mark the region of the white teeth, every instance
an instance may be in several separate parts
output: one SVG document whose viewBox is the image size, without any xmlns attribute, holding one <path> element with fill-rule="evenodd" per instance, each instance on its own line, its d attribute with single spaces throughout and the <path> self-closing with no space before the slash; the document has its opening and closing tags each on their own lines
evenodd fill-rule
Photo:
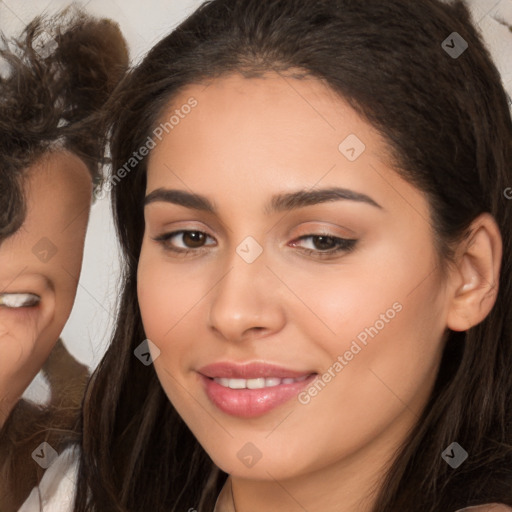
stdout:
<svg viewBox="0 0 512 512">
<path fill-rule="evenodd" d="M 222 386 L 232 389 L 261 389 L 267 387 L 272 387 L 284 384 L 291 384 L 296 382 L 300 382 L 306 379 L 309 376 L 305 375 L 297 379 L 289 378 L 279 379 L 281 378 L 264 378 L 242 379 L 214 378 L 213 380 Z"/>
<path fill-rule="evenodd" d="M 247 379 L 246 383 L 246 387 L 249 389 L 259 389 L 265 387 L 265 378 L 257 378 L 253 379 Z"/>
<path fill-rule="evenodd" d="M 34 294 L 28 293 L 5 293 L 0 295 L 0 305 L 11 308 L 16 308 L 32 306 L 36 305 L 40 301 L 40 297 Z"/>
<path fill-rule="evenodd" d="M 266 377 L 265 382 L 266 387 L 273 387 L 281 384 L 282 383 L 282 379 L 276 378 L 267 378 Z"/>
<path fill-rule="evenodd" d="M 246 388 L 246 383 L 245 379 L 229 379 L 229 383 L 228 384 L 231 389 L 242 389 Z"/>
</svg>

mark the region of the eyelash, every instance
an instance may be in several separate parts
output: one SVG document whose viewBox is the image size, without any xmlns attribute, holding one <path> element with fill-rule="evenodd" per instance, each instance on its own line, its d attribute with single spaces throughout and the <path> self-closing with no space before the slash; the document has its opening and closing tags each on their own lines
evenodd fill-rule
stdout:
<svg viewBox="0 0 512 512">
<path fill-rule="evenodd" d="M 347 239 L 338 237 L 325 233 L 314 233 L 316 234 L 305 235 L 298 238 L 297 241 L 312 238 L 326 238 L 333 241 L 337 244 L 337 248 L 324 251 L 304 248 L 301 249 L 305 254 L 314 256 L 318 258 L 326 258 L 343 252 L 348 253 L 354 249 L 358 240 L 354 239 Z M 197 253 L 205 248 L 201 247 L 196 249 L 183 249 L 174 247 L 169 245 L 169 241 L 176 236 L 191 233 L 201 234 L 207 237 L 210 236 L 201 231 L 195 230 L 181 230 L 161 235 L 152 239 L 162 245 L 165 250 L 185 256 L 191 253 Z"/>
</svg>

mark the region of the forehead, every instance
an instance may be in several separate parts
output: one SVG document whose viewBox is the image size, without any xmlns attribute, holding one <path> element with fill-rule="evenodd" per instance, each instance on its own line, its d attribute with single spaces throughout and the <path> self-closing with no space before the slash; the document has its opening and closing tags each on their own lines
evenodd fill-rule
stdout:
<svg viewBox="0 0 512 512">
<path fill-rule="evenodd" d="M 257 78 L 245 78 L 239 74 L 227 75 L 204 84 L 191 85 L 181 91 L 169 104 L 160 117 L 159 124 L 155 129 L 163 135 L 149 155 L 149 178 L 151 182 L 156 169 L 170 166 L 205 173 L 211 172 L 213 166 L 221 161 L 223 170 L 233 172 L 237 178 L 243 177 L 243 170 L 266 163 L 266 168 L 273 167 L 275 171 L 303 167 L 304 159 L 312 169 L 327 165 L 326 171 L 340 159 L 340 146 L 345 140 L 358 141 L 358 151 L 364 146 L 368 153 L 384 161 L 390 155 L 388 148 L 378 131 L 358 115 L 344 99 L 318 79 L 309 77 L 300 79 L 274 73 Z M 193 109 L 188 106 L 192 100 L 196 103 Z"/>
<path fill-rule="evenodd" d="M 228 74 L 202 83 L 189 85 L 180 91 L 169 103 L 160 116 L 159 122 L 163 125 L 176 113 L 183 109 L 187 111 L 186 105 L 192 97 L 198 104 L 190 113 L 196 121 L 214 114 L 218 117 L 218 123 L 209 127 L 214 131 L 216 126 L 225 120 L 242 121 L 245 130 L 249 124 L 257 128 L 261 128 L 261 122 L 268 132 L 274 125 L 277 129 L 288 120 L 286 127 L 296 126 L 293 121 L 309 122 L 310 133 L 314 133 L 315 128 L 327 129 L 335 131 L 343 129 L 348 125 L 352 125 L 355 130 L 372 130 L 372 126 L 367 123 L 353 110 L 345 99 L 320 79 L 310 76 L 296 78 L 288 74 L 269 72 L 259 77 L 246 78 L 238 73 Z M 165 132 L 176 134 L 183 131 L 185 123 L 180 123 Z M 273 115 L 269 117 L 268 109 L 272 109 Z M 189 115 L 185 112 L 186 116 L 181 116 L 182 121 Z"/>
<path fill-rule="evenodd" d="M 92 194 L 92 180 L 89 170 L 83 161 L 75 155 L 66 151 L 58 151 L 47 154 L 27 170 L 26 177 L 24 181 L 24 196 L 27 213 L 24 223 L 20 232 L 20 236 L 25 233 L 35 235 L 42 233 L 56 232 L 59 226 L 62 230 L 66 222 L 72 223 L 73 217 L 77 209 L 88 208 L 89 200 Z"/>
<path fill-rule="evenodd" d="M 41 182 L 50 183 L 52 187 L 58 184 L 66 184 L 78 181 L 84 181 L 84 175 L 89 177 L 92 182 L 92 177 L 89 169 L 83 160 L 73 153 L 63 149 L 46 152 L 37 161 L 24 170 L 25 182 L 25 187 L 28 192 L 35 182 Z"/>
<path fill-rule="evenodd" d="M 74 258 L 77 243 L 83 236 L 88 217 L 92 190 L 91 176 L 85 164 L 76 156 L 67 152 L 62 151 L 46 155 L 36 163 L 27 169 L 23 183 L 23 192 L 26 214 L 22 225 L 18 231 L 4 241 L 0 246 L 0 276 L 2 282 L 19 275 L 28 273 L 41 274 L 53 280 L 57 276 L 65 274 L 61 267 Z M 39 257 L 40 253 L 47 256 Z"/>
</svg>

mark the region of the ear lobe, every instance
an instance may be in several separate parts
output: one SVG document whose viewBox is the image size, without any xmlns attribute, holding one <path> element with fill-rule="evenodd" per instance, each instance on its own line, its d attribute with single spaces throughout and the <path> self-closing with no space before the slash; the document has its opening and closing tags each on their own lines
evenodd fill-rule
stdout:
<svg viewBox="0 0 512 512">
<path fill-rule="evenodd" d="M 499 275 L 502 256 L 502 240 L 500 232 L 495 220 L 490 214 L 486 213 L 480 215 L 471 225 L 469 237 L 461 242 L 456 252 L 456 266 L 452 280 L 453 294 L 447 318 L 447 327 L 454 331 L 465 331 L 483 321 L 495 304 L 498 292 Z"/>
</svg>

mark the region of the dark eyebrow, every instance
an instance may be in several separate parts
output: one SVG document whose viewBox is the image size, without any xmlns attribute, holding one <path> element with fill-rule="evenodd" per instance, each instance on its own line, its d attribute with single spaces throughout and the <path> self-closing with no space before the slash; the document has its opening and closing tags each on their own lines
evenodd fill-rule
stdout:
<svg viewBox="0 0 512 512">
<path fill-rule="evenodd" d="M 331 188 L 312 190 L 301 190 L 296 192 L 280 194 L 273 197 L 264 211 L 268 214 L 285 211 L 328 202 L 343 200 L 347 200 L 364 203 L 382 209 L 379 204 L 367 195 L 343 188 L 333 187 Z"/>
<path fill-rule="evenodd" d="M 342 200 L 348 200 L 368 204 L 377 208 L 383 209 L 379 204 L 367 195 L 343 188 L 333 187 L 332 188 L 313 190 L 300 190 L 296 192 L 279 194 L 272 197 L 270 202 L 266 206 L 264 210 L 265 214 L 269 215 L 275 213 L 295 209 L 327 202 Z M 144 206 L 154 202 L 167 202 L 189 208 L 216 214 L 216 207 L 207 197 L 181 190 L 159 188 L 153 191 L 146 196 L 144 202 Z"/>
<path fill-rule="evenodd" d="M 157 188 L 145 197 L 144 202 L 144 206 L 156 202 L 166 202 L 182 206 L 188 208 L 214 213 L 215 213 L 216 209 L 209 199 L 204 196 L 187 192 L 187 191 L 171 189 Z"/>
</svg>

